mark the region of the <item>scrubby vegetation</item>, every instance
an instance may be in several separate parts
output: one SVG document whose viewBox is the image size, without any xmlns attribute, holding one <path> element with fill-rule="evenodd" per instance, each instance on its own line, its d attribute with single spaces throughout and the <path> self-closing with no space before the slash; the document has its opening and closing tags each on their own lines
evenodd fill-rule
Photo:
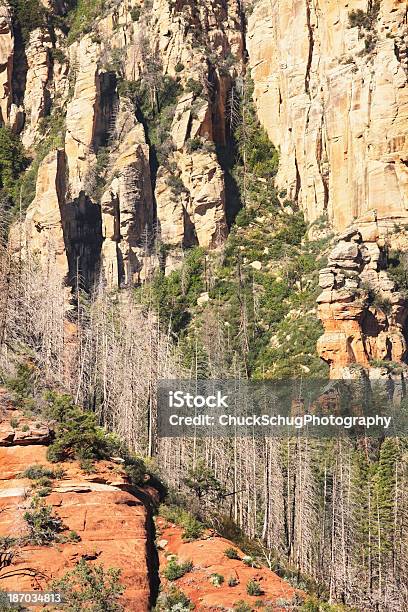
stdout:
<svg viewBox="0 0 408 612">
<path fill-rule="evenodd" d="M 398 290 L 402 292 L 404 296 L 408 296 L 408 258 L 407 253 L 396 250 L 391 250 L 388 255 L 387 260 L 387 274 L 395 283 Z"/>
<path fill-rule="evenodd" d="M 67 42 L 69 45 L 81 36 L 87 33 L 91 32 L 93 26 L 96 19 L 101 16 L 106 5 L 106 0 L 77 0 L 74 7 L 70 12 L 67 19 L 69 30 L 69 34 Z"/>
<path fill-rule="evenodd" d="M 166 579 L 170 581 L 174 581 L 182 577 L 193 569 L 193 565 L 191 561 L 182 562 L 180 563 L 175 559 L 170 559 L 167 564 L 163 571 L 163 575 Z"/>
<path fill-rule="evenodd" d="M 380 0 L 374 0 L 368 3 L 368 7 L 367 11 L 360 9 L 350 11 L 349 16 L 349 27 L 358 27 L 360 34 L 364 39 L 364 48 L 363 55 L 368 54 L 374 51 L 377 45 L 378 40 L 378 36 L 375 30 L 375 26 L 380 8 Z"/>
<path fill-rule="evenodd" d="M 81 560 L 72 571 L 67 572 L 64 577 L 53 581 L 50 586 L 53 591 L 61 594 L 64 600 L 64 608 L 69 612 L 79 612 L 83 610 L 100 610 L 106 612 L 121 612 L 125 609 L 119 602 L 120 597 L 124 591 L 124 587 L 120 584 L 120 570 L 113 568 L 106 569 L 101 565 L 88 565 L 85 560 Z"/>
<path fill-rule="evenodd" d="M 4 219 L 5 216 L 9 215 L 11 211 L 19 205 L 21 188 L 19 179 L 28 164 L 28 159 L 20 140 L 8 127 L 0 127 L 0 213 Z"/>
<path fill-rule="evenodd" d="M 262 590 L 259 582 L 255 580 L 250 580 L 247 584 L 246 588 L 248 595 L 253 596 L 258 596 L 262 595 L 263 591 Z"/>
<path fill-rule="evenodd" d="M 128 98 L 133 103 L 138 119 L 144 124 L 152 155 L 156 157 L 159 164 L 167 166 L 170 152 L 172 151 L 173 145 L 169 134 L 178 97 L 182 92 L 179 77 L 175 78 L 162 74 L 161 67 L 154 57 L 149 63 L 149 74 L 136 81 L 119 80 L 118 91 L 120 96 Z"/>
<path fill-rule="evenodd" d="M 23 41 L 27 44 L 31 32 L 37 28 L 46 26 L 50 18 L 50 14 L 42 3 L 35 0 L 8 0 L 13 10 L 14 22 L 18 24 L 20 28 Z"/>
<path fill-rule="evenodd" d="M 103 429 L 98 427 L 95 414 L 85 411 L 74 405 L 71 397 L 67 395 L 59 395 L 51 392 L 48 396 L 47 416 L 55 422 L 56 440 L 48 447 L 47 454 L 48 461 L 56 462 L 71 459 L 101 459 L 109 456 L 110 448 L 109 441 Z"/>
<path fill-rule="evenodd" d="M 29 541 L 34 544 L 42 546 L 51 544 L 53 542 L 58 540 L 60 534 L 64 529 L 62 521 L 56 514 L 55 516 L 52 506 L 44 505 L 36 496 L 31 505 L 31 509 L 24 513 L 24 519 L 26 522 L 29 529 Z"/>
<path fill-rule="evenodd" d="M 349 16 L 349 27 L 356 27 L 368 29 L 372 28 L 378 16 L 380 8 L 380 0 L 374 0 L 371 2 L 369 2 L 369 7 L 367 11 L 360 9 L 350 11 Z"/>
<path fill-rule="evenodd" d="M 172 506 L 161 505 L 159 509 L 159 514 L 168 521 L 182 527 L 183 531 L 183 540 L 190 541 L 198 539 L 203 535 L 205 527 L 196 517 L 186 510 L 179 506 L 171 505 Z"/>
<path fill-rule="evenodd" d="M 225 577 L 217 573 L 212 573 L 210 576 L 209 580 L 212 585 L 220 588 L 225 581 Z"/>
<path fill-rule="evenodd" d="M 20 474 L 20 477 L 25 478 L 32 480 L 38 480 L 42 478 L 54 479 L 58 479 L 62 478 L 64 474 L 64 470 L 62 468 L 50 469 L 39 464 L 35 464 L 30 466 Z"/>
<path fill-rule="evenodd" d="M 187 596 L 179 589 L 175 585 L 171 585 L 169 589 L 160 593 L 153 612 L 167 612 L 171 611 L 178 612 L 188 612 L 194 609 L 194 606 Z"/>
<path fill-rule="evenodd" d="M 238 552 L 235 548 L 230 547 L 230 548 L 225 549 L 224 553 L 226 557 L 227 557 L 230 559 L 240 559 Z"/>
<path fill-rule="evenodd" d="M 31 362 L 24 361 L 17 364 L 16 371 L 14 376 L 4 376 L 4 383 L 10 391 L 12 391 L 15 398 L 19 405 L 30 406 L 32 398 L 34 394 L 36 373 L 34 366 Z"/>
</svg>

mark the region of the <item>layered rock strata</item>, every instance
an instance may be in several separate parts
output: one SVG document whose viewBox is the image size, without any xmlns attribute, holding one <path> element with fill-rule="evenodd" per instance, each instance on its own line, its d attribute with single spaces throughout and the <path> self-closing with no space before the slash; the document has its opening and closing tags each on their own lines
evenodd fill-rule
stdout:
<svg viewBox="0 0 408 612">
<path fill-rule="evenodd" d="M 106 570 L 111 567 L 121 569 L 120 581 L 126 588 L 121 602 L 127 611 L 141 612 L 150 610 L 157 588 L 153 574 L 157 572 L 149 506 L 145 501 L 154 492 L 132 489 L 121 466 L 110 462 L 97 463 L 94 474 L 85 475 L 75 461 L 58 465 L 64 469 L 64 475 L 52 482 L 52 490 L 44 501 L 62 521 L 67 535 L 69 531 L 76 532 L 78 540 L 44 546 L 25 543 L 7 548 L 7 540 L 2 541 L 0 576 L 4 591 L 28 591 L 47 590 L 51 581 L 60 577 L 74 568 L 79 561 L 84 560 L 90 564 L 103 565 Z M 24 471 L 31 466 L 43 466 L 55 470 L 55 465 L 47 463 L 46 450 L 52 434 L 47 424 L 40 419 L 32 421 L 13 408 L 6 393 L 0 389 L 0 538 L 23 538 L 27 533 L 27 525 L 24 519 L 24 513 L 29 510 L 35 482 L 23 476 Z"/>
<path fill-rule="evenodd" d="M 319 283 L 322 291 L 318 299 L 318 315 L 324 325 L 324 334 L 319 340 L 317 346 L 318 353 L 330 366 L 331 378 L 342 378 L 348 374 L 349 367 L 358 364 L 365 367 L 382 362 L 404 362 L 407 356 L 407 325 L 408 309 L 405 295 L 398 291 L 395 283 L 387 274 L 387 260 L 390 244 L 385 237 L 378 234 L 378 225 L 371 223 L 361 230 L 353 226 L 340 236 L 337 243 L 329 255 L 327 267 L 320 271 Z M 361 237 L 366 230 L 366 238 Z"/>
<path fill-rule="evenodd" d="M 21 133 L 23 144 L 38 156 L 47 144 L 51 152 L 40 161 L 35 198 L 29 207 L 23 224 L 12 229 L 13 243 L 39 255 L 41 262 L 53 260 L 71 284 L 78 278 L 88 287 L 99 277 L 110 287 L 138 284 L 160 264 L 154 247 L 161 241 L 172 251 L 168 259 L 177 262 L 182 248 L 198 245 L 215 249 L 224 241 L 227 234 L 224 174 L 217 157 L 216 146 L 225 144 L 225 128 L 228 90 L 232 79 L 242 70 L 243 43 L 239 0 L 178 3 L 156 0 L 146 5 L 135 0 L 110 5 L 90 26 L 91 30 L 67 45 L 66 34 L 54 26 L 38 28 L 32 31 L 20 50 L 21 38 L 7 3 L 1 8 L 0 53 L 3 89 L 0 111 L 4 122 Z M 144 112 L 135 112 L 134 102 L 123 90 L 144 86 L 150 98 L 165 82 L 169 88 L 163 95 L 173 97 L 170 106 L 161 109 L 157 100 L 159 114 L 153 125 Z M 63 15 L 65 9 L 49 8 Z M 53 150 L 57 139 L 59 151 Z"/>
<path fill-rule="evenodd" d="M 255 85 L 255 99 L 260 118 L 274 144 L 280 148 L 281 155 L 278 184 L 288 197 L 299 201 L 310 222 L 326 214 L 337 230 L 342 230 L 367 211 L 375 210 L 378 218 L 408 218 L 408 141 L 407 136 L 408 104 L 407 53 L 408 46 L 407 5 L 404 0 L 383 0 L 379 3 L 360 0 L 316 3 L 309 0 L 286 0 L 280 1 L 258 0 L 249 19 L 247 41 L 252 75 Z M 350 20 L 353 11 L 360 11 L 359 17 Z"/>
</svg>

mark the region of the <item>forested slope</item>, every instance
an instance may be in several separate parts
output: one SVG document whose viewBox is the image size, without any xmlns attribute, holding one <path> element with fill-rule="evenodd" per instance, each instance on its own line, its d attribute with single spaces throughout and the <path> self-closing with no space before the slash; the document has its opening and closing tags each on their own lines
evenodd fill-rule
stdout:
<svg viewBox="0 0 408 612">
<path fill-rule="evenodd" d="M 209 526 L 244 547 L 255 566 L 264 562 L 295 586 L 313 594 L 309 603 L 288 602 L 295 609 L 405 610 L 408 599 L 407 447 L 404 439 L 321 440 L 264 438 L 184 440 L 156 439 L 157 380 L 173 378 L 267 380 L 326 377 L 384 381 L 391 386 L 405 385 L 407 349 L 407 76 L 407 5 L 397 0 L 339 2 L 318 6 L 311 2 L 116 0 L 3 0 L 0 4 L 0 228 L 0 366 L 1 378 L 30 417 L 43 414 L 46 391 L 68 394 L 69 414 L 115 433 L 136 462 L 147 457 L 146 473 L 165 480 L 169 488 L 167 515 L 196 538 Z M 73 430 L 69 432 L 68 459 L 78 446 Z M 92 454 L 80 458 L 91 463 L 97 458 Z"/>
</svg>

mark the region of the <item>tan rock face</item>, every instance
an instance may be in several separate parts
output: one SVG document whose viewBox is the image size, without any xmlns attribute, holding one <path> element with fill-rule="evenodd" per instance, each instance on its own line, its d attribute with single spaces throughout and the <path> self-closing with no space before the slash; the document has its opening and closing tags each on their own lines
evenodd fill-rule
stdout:
<svg viewBox="0 0 408 612">
<path fill-rule="evenodd" d="M 22 250 L 23 254 L 28 254 L 28 251 L 35 256 L 46 269 L 51 265 L 56 265 L 62 275 L 68 274 L 68 264 L 61 217 L 61 211 L 64 204 L 66 163 L 64 150 L 59 150 L 49 153 L 40 165 L 37 178 L 35 198 L 27 210 L 23 224 L 16 223 L 11 229 L 10 236 L 10 242 L 14 253 Z"/>
<path fill-rule="evenodd" d="M 330 366 L 331 378 L 343 378 L 346 368 L 353 364 L 359 364 L 367 368 L 373 360 L 401 362 L 407 357 L 407 331 L 406 324 L 408 313 L 405 297 L 397 291 L 394 283 L 388 276 L 386 270 L 386 250 L 380 237 L 369 242 L 363 242 L 360 230 L 354 227 L 342 236 L 328 257 L 328 266 L 320 272 L 319 283 L 323 290 L 318 299 L 318 315 L 324 326 L 324 335 L 318 340 L 317 349 L 319 354 Z"/>
<path fill-rule="evenodd" d="M 349 28 L 349 12 L 356 9 L 367 10 L 367 2 L 360 0 L 321 3 L 317 5 L 306 0 L 286 0 L 279 2 L 260 0 L 249 19 L 247 43 L 250 57 L 251 73 L 255 83 L 255 99 L 261 121 L 265 126 L 271 139 L 281 150 L 281 161 L 278 179 L 279 188 L 287 190 L 288 196 L 300 201 L 309 221 L 315 220 L 326 211 L 337 229 L 341 229 L 367 211 L 375 210 L 378 218 L 408 217 L 408 146 L 407 135 L 408 107 L 406 2 L 399 0 L 389 0 L 380 3 L 380 12 L 371 29 L 377 38 L 370 53 L 366 53 L 365 46 L 370 34 L 358 27 Z"/>
<path fill-rule="evenodd" d="M 39 121 L 49 109 L 51 102 L 50 93 L 47 89 L 51 66 L 50 55 L 52 44 L 50 33 L 46 30 L 38 29 L 32 32 L 26 54 L 28 67 L 26 81 L 26 87 L 24 99 L 24 108 L 26 116 L 26 120 L 24 132 L 22 136 L 22 142 L 27 149 L 33 144 L 36 136 Z"/>
<path fill-rule="evenodd" d="M 190 155 L 182 154 L 177 156 L 182 178 L 190 193 L 190 201 L 188 207 L 188 211 L 193 224 L 199 245 L 205 247 L 217 247 L 225 240 L 227 233 L 225 217 L 225 190 L 223 173 L 218 163 L 214 153 L 203 151 Z"/>
<path fill-rule="evenodd" d="M 54 128 L 52 112 L 66 117 L 60 140 L 65 143 L 59 159 L 64 165 L 64 189 L 57 192 L 52 177 L 60 172 L 49 156 L 41 163 L 35 200 L 29 208 L 24 226 L 13 229 L 13 248 L 38 253 L 41 262 L 48 262 L 50 245 L 54 242 L 60 271 L 72 283 L 79 274 L 90 285 L 101 271 L 107 286 L 132 285 L 149 276 L 159 261 L 152 247 L 155 237 L 174 249 L 165 262 L 167 272 L 181 261 L 181 247 L 202 246 L 212 248 L 220 245 L 227 235 L 224 175 L 215 153 L 215 144 L 225 145 L 225 118 L 228 88 L 235 69 L 240 69 L 243 45 L 239 2 L 215 0 L 205 3 L 169 3 L 165 0 L 154 0 L 150 7 L 133 0 L 114 5 L 92 25 L 92 30 L 66 48 L 63 32 L 57 33 L 56 46 L 60 54 L 52 52 L 55 41 L 46 29 L 32 31 L 26 50 L 28 68 L 25 89 L 19 93 L 20 104 L 12 113 L 15 127 L 26 117 L 21 139 L 27 147 L 37 146 L 44 136 L 39 119 L 52 113 L 46 125 L 47 134 Z M 162 166 L 158 168 L 149 143 L 157 126 L 140 123 L 128 98 L 118 92 L 118 80 L 136 81 L 142 77 L 153 92 L 151 79 L 177 78 L 181 92 L 167 111 L 165 152 L 160 151 Z M 141 7 L 140 15 L 135 19 L 132 8 Z M 209 48 L 218 59 L 209 58 Z M 190 78 L 194 86 L 186 87 Z"/>
<path fill-rule="evenodd" d="M 7 124 L 9 116 L 10 110 L 12 90 L 11 83 L 13 63 L 14 40 L 11 21 L 11 15 L 10 10 L 7 4 L 2 3 L 0 6 L 0 104 L 1 122 Z"/>
<path fill-rule="evenodd" d="M 189 242 L 193 244 L 193 235 L 189 236 L 189 231 L 192 227 L 191 220 L 189 224 L 188 214 L 186 209 L 188 204 L 186 192 L 175 194 L 169 187 L 169 180 L 171 180 L 171 174 L 165 169 L 161 169 L 158 175 L 156 183 L 155 195 L 157 208 L 157 214 L 160 238 L 165 244 L 179 247 Z"/>
<path fill-rule="evenodd" d="M 144 260 L 147 254 L 149 242 L 152 236 L 153 226 L 153 200 L 149 162 L 149 148 L 146 142 L 142 125 L 138 124 L 128 133 L 119 150 L 119 154 L 112 168 L 114 178 L 101 199 L 103 232 L 102 261 L 105 278 L 109 286 L 127 285 L 139 282 L 143 276 Z"/>
<path fill-rule="evenodd" d="M 77 197 L 81 191 L 86 188 L 86 180 L 90 166 L 96 162 L 93 144 L 95 132 L 95 112 L 99 102 L 98 79 L 98 57 L 99 47 L 87 36 L 82 38 L 77 47 L 71 50 L 71 60 L 74 64 L 75 84 L 72 99 L 67 105 L 66 124 L 66 134 L 65 147 L 69 172 L 69 182 L 72 198 Z"/>
</svg>

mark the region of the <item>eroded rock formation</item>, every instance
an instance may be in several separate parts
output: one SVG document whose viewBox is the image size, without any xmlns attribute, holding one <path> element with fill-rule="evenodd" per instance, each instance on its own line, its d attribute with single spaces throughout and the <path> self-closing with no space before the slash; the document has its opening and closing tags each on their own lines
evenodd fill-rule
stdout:
<svg viewBox="0 0 408 612">
<path fill-rule="evenodd" d="M 377 222 L 368 222 L 361 231 L 356 227 L 352 227 L 342 234 L 330 254 L 327 267 L 321 270 L 319 284 L 323 290 L 318 299 L 318 315 L 324 326 L 324 335 L 319 339 L 317 347 L 318 353 L 330 366 L 331 378 L 343 378 L 348 372 L 350 366 L 359 365 L 366 367 L 381 362 L 403 362 L 407 356 L 407 324 L 408 310 L 406 296 L 397 290 L 396 284 L 387 274 L 387 257 L 392 242 L 384 235 L 379 234 Z"/>
<path fill-rule="evenodd" d="M 215 248 L 223 242 L 227 234 L 224 174 L 215 151 L 217 145 L 225 145 L 225 118 L 228 91 L 232 78 L 242 69 L 243 39 L 239 2 L 170 3 L 165 0 L 155 0 L 147 7 L 133 0 L 108 6 L 103 14 L 90 25 L 92 32 L 84 33 L 68 46 L 63 31 L 39 27 L 31 32 L 13 72 L 13 27 L 7 6 L 2 8 L 3 32 L 0 36 L 4 84 L 1 111 L 5 122 L 21 133 L 24 146 L 37 148 L 48 137 L 52 149 L 55 138 L 60 142 L 58 155 L 53 151 L 40 162 L 35 199 L 29 208 L 23 225 L 12 228 L 13 244 L 23 244 L 24 249 L 39 254 L 42 261 L 52 257 L 71 283 L 80 278 L 89 286 L 100 274 L 109 287 L 137 284 L 159 265 L 153 246 L 159 240 L 170 247 L 169 263 L 177 261 L 181 248 L 196 245 Z M 126 84 L 144 83 L 153 108 L 160 105 L 157 92 L 166 78 L 174 100 L 152 126 L 142 111 L 135 112 L 135 101 L 123 94 Z M 155 150 L 161 147 L 160 161 Z M 160 141 L 152 147 L 152 138 Z"/>
<path fill-rule="evenodd" d="M 11 105 L 11 83 L 13 64 L 13 55 L 14 39 L 13 34 L 10 7 L 6 4 L 0 5 L 0 102 L 1 122 L 6 123 L 8 119 Z"/>
<path fill-rule="evenodd" d="M 274 144 L 280 148 L 281 156 L 278 183 L 290 198 L 299 200 L 310 222 L 326 213 L 336 228 L 341 230 L 367 211 L 376 210 L 378 218 L 406 218 L 408 214 L 408 152 L 407 129 L 408 104 L 407 55 L 408 42 L 407 5 L 404 0 L 384 0 L 380 2 L 378 15 L 373 2 L 362 0 L 316 3 L 309 0 L 286 0 L 278 2 L 258 0 L 249 19 L 247 42 L 259 116 Z M 349 23 L 350 12 L 359 9 L 368 16 L 365 26 Z"/>
<path fill-rule="evenodd" d="M 154 570 L 157 578 L 157 567 L 153 569 L 155 563 L 153 537 L 149 505 L 144 500 L 154 495 L 152 488 L 138 491 L 129 486 L 128 479 L 120 466 L 111 462 L 99 462 L 93 474 L 85 475 L 75 462 L 61 464 L 65 476 L 53 481 L 52 491 L 44 500 L 62 520 L 67 534 L 70 529 L 78 534 L 80 541 L 47 546 L 27 544 L 12 550 L 9 564 L 1 568 L 2 588 L 9 591 L 20 591 L 47 590 L 50 581 L 60 577 L 70 570 L 82 559 L 94 564 L 121 569 L 121 581 L 126 588 L 122 602 L 126 610 L 141 612 L 149 610 L 155 594 Z M 27 526 L 23 517 L 25 512 L 30 509 L 33 482 L 21 474 L 30 466 L 56 467 L 46 460 L 46 446 L 50 441 L 50 428 L 37 416 L 35 421 L 23 416 L 10 402 L 4 390 L 0 388 L 0 537 L 19 538 L 27 532 Z M 8 560 L 7 551 L 2 551 L 2 559 Z"/>
<path fill-rule="evenodd" d="M 193 573 L 189 573 L 177 581 L 182 590 L 199 610 L 213 610 L 222 607 L 226 609 L 233 609 L 238 601 L 243 601 L 249 606 L 253 605 L 253 598 L 248 595 L 246 587 L 250 580 L 256 581 L 262 589 L 262 600 L 272 608 L 279 609 L 279 602 L 289 602 L 303 599 L 305 595 L 302 591 L 294 589 L 291 585 L 280 578 L 273 572 L 264 567 L 252 567 L 245 564 L 242 560 L 246 555 L 230 541 L 209 530 L 198 540 L 188 542 L 183 539 L 183 530 L 178 526 L 159 517 L 157 521 L 157 526 L 160 531 L 160 538 L 157 543 L 160 550 L 160 564 L 164 567 L 173 556 L 183 562 L 193 559 L 195 567 Z M 211 577 L 218 574 L 227 579 L 220 585 L 211 581 Z M 226 556 L 225 551 L 232 547 L 236 551 L 237 559 L 231 559 Z M 226 580 L 235 580 L 235 586 L 231 587 Z M 163 581 L 165 588 L 169 586 L 168 581 Z"/>
</svg>

